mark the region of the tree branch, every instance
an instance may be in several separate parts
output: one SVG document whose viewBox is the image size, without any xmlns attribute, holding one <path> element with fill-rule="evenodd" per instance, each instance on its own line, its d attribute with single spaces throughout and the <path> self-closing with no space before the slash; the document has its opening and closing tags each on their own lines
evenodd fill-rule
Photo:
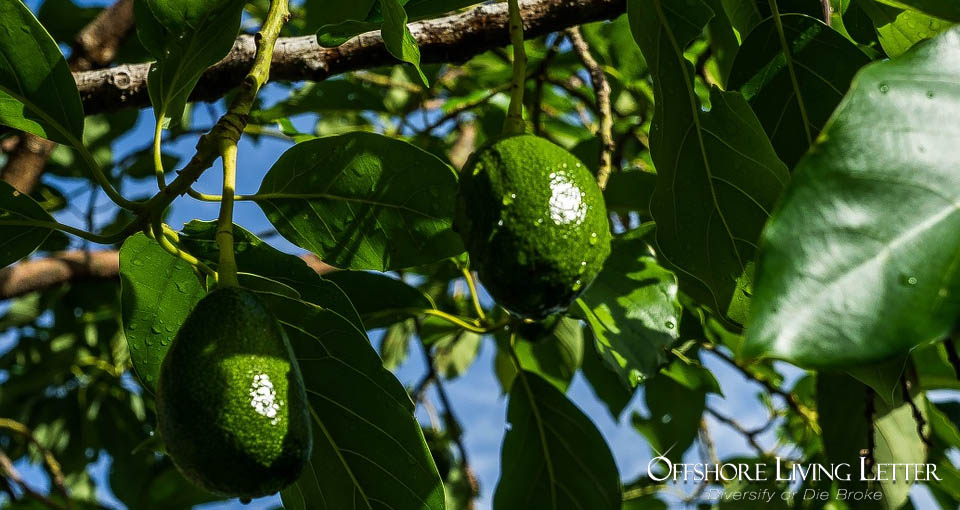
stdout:
<svg viewBox="0 0 960 510">
<path fill-rule="evenodd" d="M 83 252 L 78 250 L 54 254 L 50 257 L 27 260 L 5 268 L 0 269 L 0 300 L 9 299 L 37 291 L 41 291 L 66 282 L 88 279 L 116 279 L 119 275 L 119 252 L 111 250 Z M 321 261 L 315 255 L 307 254 L 300 257 L 308 266 L 319 274 L 326 274 L 336 269 Z"/>
<path fill-rule="evenodd" d="M 270 77 L 276 81 L 322 80 L 335 74 L 398 63 L 386 50 L 380 32 L 376 31 L 360 35 L 336 48 L 321 48 L 313 35 L 282 38 L 277 41 Z M 480 6 L 467 12 L 410 24 L 409 28 L 420 47 L 423 63 L 463 62 L 478 54 L 509 43 L 507 5 L 502 3 Z M 146 89 L 146 80 L 149 64 L 145 63 L 74 73 L 87 114 L 147 106 L 149 102 Z M 625 0 L 527 0 L 522 3 L 526 37 L 532 38 L 587 22 L 613 18 L 625 12 Z M 252 64 L 255 52 L 254 36 L 244 35 L 239 37 L 227 57 L 204 73 L 193 93 L 191 100 L 214 101 L 240 83 Z"/>
<path fill-rule="evenodd" d="M 589 73 L 596 97 L 597 111 L 599 116 L 598 129 L 601 145 L 599 167 L 597 173 L 597 183 L 601 190 L 605 189 L 613 168 L 612 157 L 616 147 L 613 137 L 613 118 L 611 104 L 611 89 L 605 73 L 591 53 L 589 46 L 582 36 L 578 27 L 571 27 L 567 32 L 574 49 L 582 63 Z"/>
</svg>

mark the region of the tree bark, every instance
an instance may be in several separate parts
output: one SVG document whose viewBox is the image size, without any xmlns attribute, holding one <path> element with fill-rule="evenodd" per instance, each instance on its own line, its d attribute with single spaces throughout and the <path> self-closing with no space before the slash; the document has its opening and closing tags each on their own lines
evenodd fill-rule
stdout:
<svg viewBox="0 0 960 510">
<path fill-rule="evenodd" d="M 386 49 L 379 31 L 362 34 L 335 48 L 321 48 L 313 35 L 281 38 L 277 42 L 271 69 L 271 80 L 278 81 L 322 80 L 333 75 L 374 67 L 399 63 Z M 480 6 L 467 12 L 409 24 L 409 29 L 419 44 L 423 63 L 458 63 L 491 49 L 509 44 L 507 7 L 505 3 Z M 143 107 L 150 104 L 145 84 L 150 63 L 119 66 L 107 69 L 74 73 L 87 114 Z M 614 18 L 625 12 L 625 0 L 527 0 L 521 2 L 526 36 L 532 38 L 587 22 Z M 225 58 L 204 73 L 190 98 L 195 101 L 210 101 L 218 99 L 240 82 L 252 64 L 256 49 L 253 36 L 241 35 Z"/>
<path fill-rule="evenodd" d="M 88 279 L 117 279 L 119 275 L 119 252 L 114 250 L 92 251 L 75 250 L 57 253 L 48 257 L 26 260 L 0 270 L 0 301 L 47 289 L 67 282 Z M 315 255 L 306 254 L 299 257 L 312 269 L 322 275 L 337 269 L 321 261 Z"/>
</svg>

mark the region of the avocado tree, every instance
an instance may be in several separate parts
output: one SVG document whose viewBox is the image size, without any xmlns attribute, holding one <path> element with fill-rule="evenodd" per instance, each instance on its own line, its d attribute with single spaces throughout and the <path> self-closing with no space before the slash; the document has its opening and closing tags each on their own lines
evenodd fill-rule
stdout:
<svg viewBox="0 0 960 510">
<path fill-rule="evenodd" d="M 960 44 L 960 4 L 951 0 L 121 0 L 111 5 L 76 0 L 0 1 L 0 507 L 14 509 L 180 509 L 229 500 L 285 509 L 518 510 L 714 508 L 957 509 L 960 500 L 960 354 L 953 340 L 960 314 Z M 481 480 L 467 440 L 486 422 L 449 387 L 480 372 L 492 375 L 499 387 L 474 389 L 505 400 L 499 455 L 491 480 Z M 605 419 L 649 451 L 640 468 L 617 455 L 625 441 L 597 428 Z M 758 423 L 735 410 L 760 409 Z M 576 386 L 590 388 L 590 412 Z"/>
</svg>

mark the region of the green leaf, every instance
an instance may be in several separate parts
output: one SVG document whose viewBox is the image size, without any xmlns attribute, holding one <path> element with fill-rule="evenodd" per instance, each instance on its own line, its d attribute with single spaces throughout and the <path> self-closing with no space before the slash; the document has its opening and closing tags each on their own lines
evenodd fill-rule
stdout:
<svg viewBox="0 0 960 510">
<path fill-rule="evenodd" d="M 391 373 L 384 368 L 364 332 L 333 311 L 278 295 L 260 294 L 286 330 L 302 371 L 313 418 L 314 441 L 312 457 L 300 480 L 280 493 L 287 510 L 312 509 L 323 503 L 328 508 L 349 508 L 368 509 L 381 508 L 386 501 L 395 510 L 443 510 L 444 494 L 440 478 L 413 412 L 415 407 L 403 387 Z"/>
<path fill-rule="evenodd" d="M 620 377 L 617 373 L 604 363 L 591 331 L 588 329 L 585 333 L 587 342 L 584 347 L 582 366 L 582 372 L 586 380 L 599 400 L 603 403 L 615 421 L 619 421 L 621 414 L 633 397 L 635 390 Z"/>
<path fill-rule="evenodd" d="M 383 40 L 388 51 L 396 58 L 413 65 L 417 71 L 424 85 L 429 87 L 429 81 L 420 67 L 420 51 L 416 40 L 412 35 L 407 26 L 407 14 L 399 0 L 380 0 L 380 4 L 384 18 L 381 30 Z"/>
<path fill-rule="evenodd" d="M 621 212 L 637 211 L 644 217 L 649 217 L 649 205 L 655 185 L 656 174 L 636 170 L 615 172 L 611 174 L 604 196 L 608 211 Z"/>
<path fill-rule="evenodd" d="M 715 387 L 716 381 L 709 377 L 681 377 L 682 382 L 678 382 L 678 378 L 662 375 L 650 379 L 645 383 L 644 394 L 649 414 L 647 418 L 635 413 L 632 420 L 635 428 L 645 436 L 656 453 L 667 457 L 675 462 L 679 461 L 696 438 L 706 404 L 706 394 Z M 675 367 L 681 374 L 688 371 L 682 367 Z M 674 360 L 674 365 L 683 363 Z"/>
<path fill-rule="evenodd" d="M 848 376 L 821 372 L 817 378 L 817 407 L 825 453 L 828 459 L 836 464 L 847 463 L 859 474 L 861 463 L 860 451 L 869 448 L 868 437 L 873 437 L 872 453 L 876 463 L 922 464 L 926 462 L 927 448 L 917 432 L 917 425 L 910 404 L 899 397 L 894 404 L 888 404 L 874 396 L 866 387 Z M 910 486 L 901 479 L 895 482 L 888 475 L 879 485 L 884 494 L 883 502 L 876 507 L 888 510 L 897 509 L 907 500 Z M 849 488 L 853 490 L 863 490 L 867 485 L 854 475 Z M 926 399 L 915 396 L 918 408 L 926 415 Z M 873 399 L 872 424 L 867 419 L 868 397 Z M 872 425 L 873 434 L 868 432 Z"/>
<path fill-rule="evenodd" d="M 517 338 L 514 347 L 522 369 L 538 375 L 561 391 L 566 392 L 576 372 L 581 366 L 584 356 L 584 347 L 583 328 L 578 320 L 563 317 L 553 331 L 543 338 L 533 341 Z M 503 393 L 508 393 L 516 377 L 517 369 L 509 353 L 507 334 L 497 337 L 499 347 L 495 364 L 496 373 Z"/>
<path fill-rule="evenodd" d="M 725 11 L 733 26 L 737 31 L 741 39 L 745 39 L 754 28 L 761 23 L 765 16 L 762 15 L 757 5 L 757 0 L 721 0 Z"/>
<path fill-rule="evenodd" d="M 342 269 L 392 270 L 430 263 L 462 253 L 463 247 L 460 238 L 451 228 L 457 184 L 453 170 L 433 155 L 405 142 L 370 133 L 357 132 L 303 142 L 286 151 L 263 178 L 257 202 L 280 233 L 290 241 L 313 252 L 326 262 Z"/>
<path fill-rule="evenodd" d="M 534 374 L 523 370 L 510 392 L 507 417 L 510 424 L 501 449 L 501 473 L 494 495 L 493 510 L 507 510 L 530 508 L 557 510 L 587 507 L 591 510 L 619 510 L 621 502 L 620 477 L 610 449 L 590 419 L 552 385 Z"/>
<path fill-rule="evenodd" d="M 191 92 L 204 71 L 227 55 L 238 35 L 244 2 L 240 0 L 136 0 L 134 6 L 138 36 L 145 49 L 157 60 L 151 67 L 148 79 L 148 90 L 157 120 L 165 124 L 171 120 L 179 118 Z"/>
<path fill-rule="evenodd" d="M 188 263 L 172 255 L 141 232 L 125 240 L 120 251 L 120 267 L 122 318 L 123 326 L 134 368 L 144 386 L 152 391 L 155 387 L 160 370 L 160 366 L 171 343 L 183 322 L 205 294 L 205 290 L 193 267 Z"/>
<path fill-rule="evenodd" d="M 788 171 L 776 154 L 754 113 L 739 93 L 722 92 L 715 88 L 710 91 L 711 110 L 704 113 L 694 90 L 694 67 L 684 56 L 683 49 L 700 34 L 713 12 L 700 0 L 684 3 L 666 2 L 662 0 L 628 0 L 628 13 L 634 35 L 649 64 L 654 79 L 655 111 L 650 132 L 650 147 L 658 178 L 651 204 L 651 211 L 657 223 L 657 242 L 663 263 L 678 274 L 683 291 L 729 321 L 743 324 L 748 307 L 755 247 L 765 220 L 789 178 Z"/>
<path fill-rule="evenodd" d="M 82 141 L 84 112 L 78 89 L 67 64 L 56 43 L 21 0 L 10 0 L 0 3 L 0 57 L 0 106 L 0 123 L 65 145 L 78 146 Z"/>
<path fill-rule="evenodd" d="M 960 379 L 950 362 L 946 343 L 940 343 L 921 347 L 911 351 L 911 357 L 916 368 L 919 387 L 924 390 L 941 389 L 960 389 Z"/>
<path fill-rule="evenodd" d="M 28 196 L 22 194 L 6 182 L 0 180 L 0 269 L 30 254 L 46 240 L 52 231 L 51 229 L 32 226 L 4 225 L 5 222 L 34 221 L 52 222 L 53 218 L 45 211 L 41 205 Z"/>
<path fill-rule="evenodd" d="M 446 379 L 453 379 L 465 374 L 476 359 L 482 344 L 483 336 L 461 329 L 457 329 L 433 341 L 432 346 L 434 353 L 435 367 L 439 375 Z"/>
<path fill-rule="evenodd" d="M 774 19 L 770 18 L 754 29 L 741 46 L 731 73 L 728 88 L 741 91 L 753 108 L 782 160 L 792 169 L 818 135 L 847 90 L 856 72 L 871 61 L 856 45 L 817 19 L 798 14 L 780 16 L 789 48 L 790 60 L 786 58 Z M 790 65 L 797 78 L 796 87 L 791 77 Z"/>
<path fill-rule="evenodd" d="M 897 59 L 873 64 L 863 70 L 810 154 L 798 165 L 795 179 L 766 228 L 759 257 L 753 307 L 742 356 L 749 357 L 770 356 L 808 367 L 843 367 L 881 361 L 904 354 L 916 346 L 944 338 L 953 330 L 960 309 L 957 253 L 960 248 L 960 224 L 958 158 L 955 133 L 950 129 L 960 111 L 960 65 L 960 29 L 955 29 Z"/>
<path fill-rule="evenodd" d="M 253 234 L 240 226 L 233 225 L 235 258 L 239 271 L 264 277 L 295 290 L 301 300 L 328 308 L 349 320 L 363 330 L 363 323 L 356 309 L 350 300 L 336 284 L 320 276 L 299 257 L 281 252 L 258 238 Z M 219 247 L 215 238 L 217 222 L 194 220 L 184 226 L 180 239 L 181 245 L 190 253 L 206 261 L 211 267 L 216 268 L 219 262 Z"/>
<path fill-rule="evenodd" d="M 381 328 L 412 316 L 412 310 L 437 308 L 426 294 L 399 279 L 380 273 L 361 271 L 335 271 L 325 275 L 326 279 L 336 284 L 350 298 L 364 322 L 367 329 Z"/>
<path fill-rule="evenodd" d="M 858 0 L 857 4 L 872 20 L 878 34 L 881 45 L 889 57 L 896 57 L 906 52 L 918 42 L 935 37 L 939 33 L 949 28 L 951 23 L 912 9 L 902 9 L 883 4 L 873 0 Z"/>
<path fill-rule="evenodd" d="M 656 259 L 648 255 L 649 249 L 642 240 L 620 238 L 612 241 L 612 251 L 600 273 L 590 287 L 577 302 L 578 307 L 570 312 L 588 323 L 596 340 L 595 345 L 608 366 L 615 371 L 628 386 L 632 387 L 656 373 L 663 357 L 663 349 L 677 339 L 682 309 L 677 297 L 677 281 L 673 274 L 657 264 Z"/>
<path fill-rule="evenodd" d="M 934 17 L 955 22 L 960 22 L 960 4 L 952 0 L 877 0 L 881 3 L 904 9 L 912 9 L 926 13 Z"/>
</svg>

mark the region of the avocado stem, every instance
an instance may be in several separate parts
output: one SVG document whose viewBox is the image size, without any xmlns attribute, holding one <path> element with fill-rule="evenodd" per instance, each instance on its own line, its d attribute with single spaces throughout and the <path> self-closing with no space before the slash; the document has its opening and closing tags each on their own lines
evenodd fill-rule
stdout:
<svg viewBox="0 0 960 510">
<path fill-rule="evenodd" d="M 222 144 L 223 180 L 223 188 L 216 238 L 219 250 L 218 285 L 222 287 L 239 287 L 234 249 L 233 222 L 233 213 L 236 178 L 237 145 L 235 141 L 225 139 Z"/>
<path fill-rule="evenodd" d="M 470 270 L 465 267 L 461 267 L 462 274 L 463 274 L 469 289 L 471 297 L 477 316 L 480 321 L 484 321 L 486 319 L 484 311 L 479 301 L 477 290 L 473 276 Z"/>
<path fill-rule="evenodd" d="M 511 82 L 511 98 L 505 123 L 503 129 L 503 135 L 507 136 L 525 133 L 525 124 L 523 118 L 523 99 L 526 75 L 527 59 L 524 44 L 523 22 L 519 6 L 519 0 L 508 0 L 510 41 L 513 47 L 513 70 Z"/>
</svg>

